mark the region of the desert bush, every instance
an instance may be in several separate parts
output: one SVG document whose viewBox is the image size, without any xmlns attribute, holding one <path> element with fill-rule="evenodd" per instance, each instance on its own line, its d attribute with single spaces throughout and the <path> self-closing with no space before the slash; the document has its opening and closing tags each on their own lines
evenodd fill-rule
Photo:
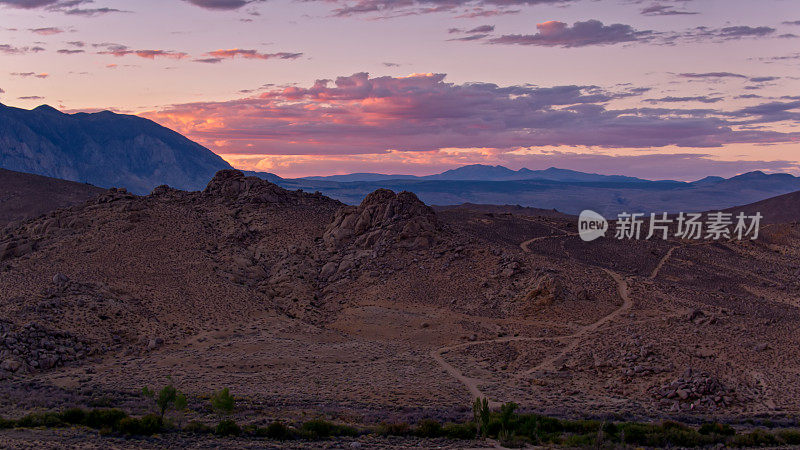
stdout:
<svg viewBox="0 0 800 450">
<path fill-rule="evenodd" d="M 773 446 L 778 444 L 778 439 L 773 435 L 762 430 L 756 430 L 745 434 L 738 434 L 731 440 L 730 445 L 736 447 L 750 447 Z"/>
<path fill-rule="evenodd" d="M 317 420 L 313 420 L 303 423 L 300 430 L 305 437 L 312 439 L 321 439 L 330 437 L 332 433 L 333 424 L 324 420 L 319 419 Z"/>
<path fill-rule="evenodd" d="M 229 415 L 235 410 L 235 398 L 230 394 L 230 390 L 226 387 L 218 392 L 214 393 L 210 399 L 213 410 L 221 415 Z"/>
<path fill-rule="evenodd" d="M 377 430 L 378 434 L 384 435 L 403 436 L 410 434 L 410 427 L 408 423 L 403 422 L 391 423 L 383 422 L 378 426 Z"/>
<path fill-rule="evenodd" d="M 17 423 L 13 420 L 5 419 L 1 417 L 0 418 L 0 429 L 6 429 L 13 428 L 16 424 Z"/>
<path fill-rule="evenodd" d="M 194 434 L 207 434 L 212 432 L 212 428 L 204 423 L 196 421 L 190 421 L 184 428 L 183 426 L 183 431 Z"/>
<path fill-rule="evenodd" d="M 60 415 L 56 413 L 47 412 L 45 413 L 34 413 L 24 416 L 16 421 L 16 426 L 22 428 L 45 427 L 58 427 L 66 425 L 62 421 Z"/>
<path fill-rule="evenodd" d="M 270 439 L 279 440 L 288 440 L 291 436 L 291 430 L 287 426 L 280 422 L 276 421 L 269 424 L 264 430 L 262 436 L 266 437 Z"/>
<path fill-rule="evenodd" d="M 60 415 L 63 422 L 73 425 L 77 425 L 84 424 L 87 414 L 83 409 L 77 408 L 71 408 L 63 411 Z"/>
<path fill-rule="evenodd" d="M 235 421 L 231 420 L 221 420 L 218 424 L 215 430 L 215 434 L 222 436 L 238 436 L 241 432 L 241 428 L 237 425 Z"/>
<path fill-rule="evenodd" d="M 703 423 L 699 429 L 699 433 L 704 435 L 708 435 L 715 434 L 725 436 L 730 436 L 735 435 L 735 431 L 730 425 L 726 424 L 722 424 L 715 422 Z"/>
<path fill-rule="evenodd" d="M 163 427 L 163 419 L 158 415 L 154 414 L 151 414 L 138 418 L 127 417 L 120 420 L 118 424 L 117 429 L 120 433 L 130 435 L 135 435 L 150 436 L 161 431 Z"/>
<path fill-rule="evenodd" d="M 785 444 L 792 445 L 800 445 L 800 430 L 785 430 L 781 432 L 780 431 L 779 435 L 781 439 Z"/>
<path fill-rule="evenodd" d="M 437 421 L 429 419 L 423 419 L 418 422 L 414 434 L 420 437 L 429 438 L 433 438 L 442 436 L 443 432 L 441 424 Z"/>
<path fill-rule="evenodd" d="M 468 440 L 476 438 L 477 433 L 477 428 L 474 422 L 467 422 L 462 424 L 452 423 L 446 423 L 442 428 L 443 435 L 449 438 L 454 439 Z"/>
<path fill-rule="evenodd" d="M 86 426 L 97 429 L 102 429 L 106 428 L 110 429 L 116 429 L 119 421 L 127 417 L 126 413 L 118 409 L 93 409 L 87 413 L 84 423 Z"/>
<path fill-rule="evenodd" d="M 517 437 L 515 432 L 502 429 L 498 436 L 498 440 L 501 445 L 505 448 L 521 448 L 525 447 L 527 443 L 524 438 Z"/>
</svg>

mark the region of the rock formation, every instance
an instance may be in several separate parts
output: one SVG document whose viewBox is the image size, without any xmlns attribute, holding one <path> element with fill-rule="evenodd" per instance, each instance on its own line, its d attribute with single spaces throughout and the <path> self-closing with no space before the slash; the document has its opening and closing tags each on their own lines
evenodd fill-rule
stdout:
<svg viewBox="0 0 800 450">
<path fill-rule="evenodd" d="M 384 245 L 395 245 L 402 248 L 417 249 L 428 248 L 434 243 L 436 230 L 439 226 L 434 211 L 422 202 L 412 192 L 402 192 L 398 194 L 386 189 L 379 189 L 367 196 L 359 206 L 347 206 L 340 209 L 325 232 L 324 241 L 331 248 L 336 248 L 351 242 L 358 248 L 366 249 Z"/>
</svg>

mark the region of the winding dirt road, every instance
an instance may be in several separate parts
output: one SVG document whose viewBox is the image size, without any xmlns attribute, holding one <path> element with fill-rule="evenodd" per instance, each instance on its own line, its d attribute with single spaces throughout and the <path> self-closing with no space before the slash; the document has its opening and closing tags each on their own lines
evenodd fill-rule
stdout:
<svg viewBox="0 0 800 450">
<path fill-rule="evenodd" d="M 580 344 L 582 339 L 627 311 L 631 309 L 633 303 L 630 298 L 628 284 L 624 277 L 613 271 L 603 268 L 617 283 L 619 296 L 622 300 L 621 306 L 610 313 L 591 324 L 580 327 L 578 331 L 572 334 L 553 337 L 509 337 L 464 343 L 432 350 L 429 355 L 452 376 L 465 386 L 469 391 L 473 398 L 488 397 L 479 387 L 486 380 L 468 377 L 444 359 L 443 355 L 451 351 L 465 348 L 476 345 L 522 341 L 569 341 L 568 345 L 557 354 L 548 358 L 534 367 L 518 374 L 517 377 L 525 377 L 541 370 L 555 370 L 554 363 L 575 349 Z M 549 238 L 566 236 L 576 234 L 567 234 L 538 237 L 521 243 L 520 247 L 526 252 L 530 252 L 528 245 L 533 242 Z M 500 406 L 502 402 L 490 400 L 488 405 L 493 408 Z M 663 265 L 667 258 L 665 257 L 659 265 Z"/>
</svg>

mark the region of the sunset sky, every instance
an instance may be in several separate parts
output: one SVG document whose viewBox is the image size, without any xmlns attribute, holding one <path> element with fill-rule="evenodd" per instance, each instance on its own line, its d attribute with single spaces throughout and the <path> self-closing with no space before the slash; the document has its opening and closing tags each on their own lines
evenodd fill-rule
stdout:
<svg viewBox="0 0 800 450">
<path fill-rule="evenodd" d="M 791 0 L 231 0 L 0 0 L 0 103 L 27 109 L 46 103 L 68 112 L 108 109 L 148 117 L 203 144 L 239 168 L 269 171 L 285 177 L 363 172 L 429 174 L 466 164 L 479 163 L 538 169 L 552 166 L 603 173 L 690 180 L 710 175 L 728 176 L 751 170 L 784 171 L 800 175 L 800 1 Z"/>
</svg>

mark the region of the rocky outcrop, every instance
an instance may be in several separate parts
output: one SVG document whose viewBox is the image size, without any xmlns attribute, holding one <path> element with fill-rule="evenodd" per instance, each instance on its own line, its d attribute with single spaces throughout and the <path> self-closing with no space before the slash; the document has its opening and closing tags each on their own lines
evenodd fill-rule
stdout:
<svg viewBox="0 0 800 450">
<path fill-rule="evenodd" d="M 545 273 L 533 280 L 532 284 L 523 300 L 524 303 L 539 306 L 546 306 L 557 302 L 570 301 L 584 301 L 589 300 L 589 295 L 587 290 L 583 289 L 574 290 L 569 288 L 561 277 L 553 274 Z"/>
<path fill-rule="evenodd" d="M 289 191 L 263 179 L 253 176 L 245 176 L 240 170 L 220 170 L 208 184 L 203 193 L 208 196 L 212 196 L 224 200 L 230 200 L 247 203 L 299 204 L 307 197 L 320 197 L 320 194 L 309 194 L 298 191 Z"/>
<path fill-rule="evenodd" d="M 671 411 L 696 410 L 714 410 L 730 406 L 735 403 L 736 399 L 734 390 L 728 388 L 720 381 L 707 373 L 698 371 L 688 367 L 681 376 L 672 382 L 654 389 L 652 394 L 659 400 L 659 404 L 663 407 L 668 406 Z"/>
<path fill-rule="evenodd" d="M 28 373 L 48 370 L 75 361 L 82 360 L 93 352 L 89 344 L 65 332 L 50 330 L 36 323 L 31 322 L 13 331 L 11 324 L 3 324 L 0 328 L 0 378 L 4 378 L 14 373 Z"/>
<path fill-rule="evenodd" d="M 329 248 L 336 248 L 353 242 L 354 247 L 365 249 L 386 246 L 394 246 L 411 249 L 429 248 L 433 244 L 439 227 L 435 212 L 421 201 L 412 192 L 402 192 L 398 194 L 386 189 L 379 189 L 368 195 L 359 206 L 347 206 L 340 209 L 324 234 L 324 240 Z"/>
</svg>

